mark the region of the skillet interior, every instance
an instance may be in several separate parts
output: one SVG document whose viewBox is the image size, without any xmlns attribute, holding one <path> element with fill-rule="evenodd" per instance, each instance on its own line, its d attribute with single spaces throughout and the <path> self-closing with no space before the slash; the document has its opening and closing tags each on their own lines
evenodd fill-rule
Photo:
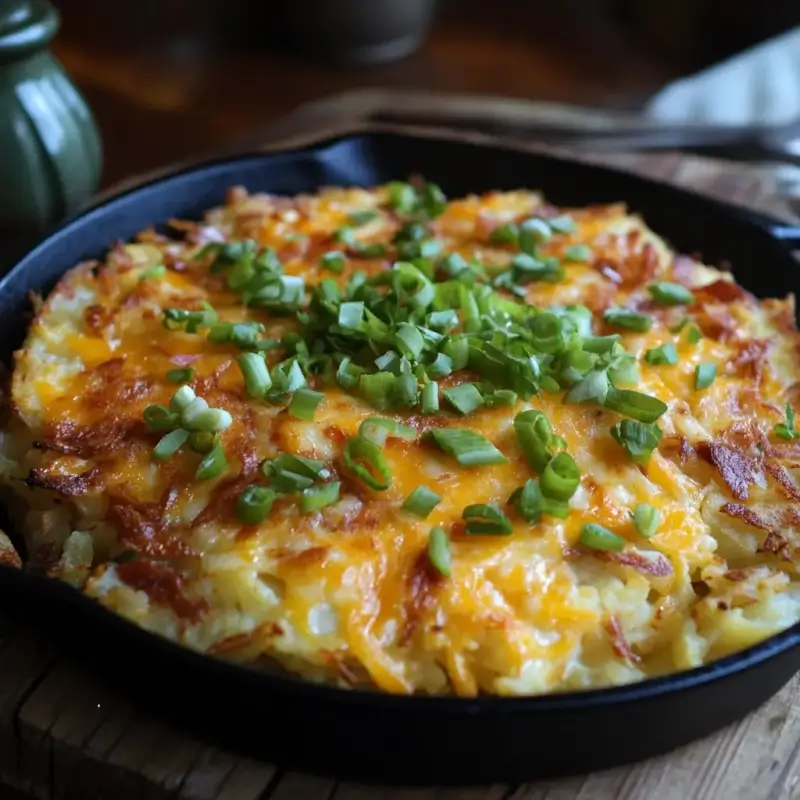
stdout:
<svg viewBox="0 0 800 800">
<path fill-rule="evenodd" d="M 0 589 L 11 598 L 21 598 L 51 622 L 65 642 L 90 653 L 108 674 L 178 721 L 244 752 L 303 769 L 392 782 L 469 783 L 525 780 L 601 768 L 662 752 L 734 721 L 769 697 L 800 668 L 800 625 L 741 654 L 697 670 L 626 687 L 542 698 L 453 699 L 396 697 L 313 686 L 293 678 L 276 677 L 199 655 L 142 631 L 62 585 L 0 568 Z M 729 260 L 739 281 L 758 295 L 780 296 L 800 289 L 800 272 L 786 245 L 774 235 L 775 222 L 695 195 L 622 173 L 546 156 L 462 141 L 376 133 L 345 137 L 284 154 L 247 156 L 193 168 L 126 193 L 82 215 L 48 238 L 0 282 L 0 354 L 7 365 L 28 324 L 28 291 L 49 290 L 59 276 L 78 261 L 100 256 L 115 240 L 128 238 L 144 227 L 170 217 L 195 218 L 220 201 L 229 185 L 242 184 L 250 189 L 292 194 L 331 184 L 376 184 L 417 172 L 440 184 L 449 195 L 524 186 L 542 190 L 551 201 L 567 205 L 624 201 L 678 251 L 700 252 L 709 264 Z"/>
</svg>

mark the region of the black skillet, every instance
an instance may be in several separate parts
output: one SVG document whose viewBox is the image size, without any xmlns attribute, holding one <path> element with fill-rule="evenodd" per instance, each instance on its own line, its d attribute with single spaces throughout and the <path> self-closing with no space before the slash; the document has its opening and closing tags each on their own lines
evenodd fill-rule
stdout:
<svg viewBox="0 0 800 800">
<path fill-rule="evenodd" d="M 36 618 L 50 616 L 50 630 L 90 658 L 101 677 L 110 677 L 167 717 L 224 745 L 285 766 L 357 779 L 399 783 L 467 784 L 524 781 L 603 768 L 662 753 L 737 720 L 773 695 L 800 669 L 800 624 L 756 647 L 703 668 L 619 688 L 542 697 L 469 699 L 395 696 L 330 688 L 256 671 L 197 654 L 137 628 L 60 583 L 0 567 L 1 600 L 34 609 Z M 82 260 L 99 257 L 114 242 L 171 217 L 194 218 L 221 201 L 230 185 L 287 194 L 313 190 L 322 185 L 371 185 L 417 173 L 440 184 L 449 195 L 525 187 L 540 188 L 553 203 L 568 205 L 624 201 L 680 252 L 700 252 L 709 264 L 728 260 L 741 283 L 762 297 L 800 291 L 800 273 L 788 245 L 800 245 L 800 232 L 764 216 L 734 208 L 694 194 L 617 171 L 495 145 L 381 132 L 345 136 L 289 152 L 243 156 L 185 169 L 123 193 L 82 214 L 49 237 L 0 281 L 0 342 L 5 363 L 21 341 L 29 318 L 29 291 L 49 290 L 63 272 Z"/>
</svg>

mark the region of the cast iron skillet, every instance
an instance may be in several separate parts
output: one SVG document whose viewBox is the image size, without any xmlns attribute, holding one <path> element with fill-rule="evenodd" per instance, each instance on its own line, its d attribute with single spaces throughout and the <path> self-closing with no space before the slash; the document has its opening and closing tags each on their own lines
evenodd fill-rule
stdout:
<svg viewBox="0 0 800 800">
<path fill-rule="evenodd" d="M 0 588 L 21 605 L 45 611 L 64 639 L 92 656 L 100 675 L 113 678 L 171 718 L 226 745 L 285 766 L 363 780 L 409 783 L 465 784 L 524 781 L 603 768 L 662 753 L 737 720 L 773 695 L 800 667 L 800 624 L 747 651 L 702 668 L 625 687 L 545 697 L 468 699 L 390 696 L 372 692 L 340 690 L 256 671 L 197 654 L 139 629 L 58 582 L 0 567 Z M 693 194 L 616 171 L 497 146 L 389 133 L 369 133 L 342 137 L 290 152 L 242 156 L 181 171 L 127 192 L 90 210 L 51 235 L 0 281 L 0 356 L 7 364 L 22 339 L 29 316 L 28 291 L 50 290 L 58 276 L 81 260 L 101 256 L 111 243 L 171 217 L 191 218 L 223 200 L 226 188 L 238 184 L 257 190 L 291 194 L 333 184 L 370 185 L 419 173 L 438 183 L 450 194 L 536 186 L 559 205 L 625 201 L 680 252 L 700 252 L 710 264 L 728 259 L 741 282 L 759 295 L 781 296 L 800 289 L 800 274 L 785 242 L 800 242 L 800 233 L 763 216 L 745 212 Z"/>
</svg>

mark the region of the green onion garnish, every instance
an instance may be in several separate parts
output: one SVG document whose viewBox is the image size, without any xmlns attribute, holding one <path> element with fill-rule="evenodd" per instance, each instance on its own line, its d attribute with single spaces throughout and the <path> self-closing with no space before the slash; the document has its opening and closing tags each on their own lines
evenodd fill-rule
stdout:
<svg viewBox="0 0 800 800">
<path fill-rule="evenodd" d="M 519 229 L 517 225 L 512 222 L 508 222 L 503 224 L 492 230 L 489 237 L 490 244 L 509 244 L 513 245 L 517 244 L 519 236 Z"/>
<path fill-rule="evenodd" d="M 795 429 L 795 413 L 791 404 L 787 402 L 785 409 L 785 423 L 776 424 L 773 429 L 775 434 L 784 439 L 789 440 L 797 439 L 800 435 Z"/>
<path fill-rule="evenodd" d="M 363 210 L 350 213 L 348 216 L 348 220 L 352 225 L 359 226 L 364 225 L 378 218 L 379 214 L 373 210 Z"/>
<path fill-rule="evenodd" d="M 375 490 L 386 490 L 391 484 L 391 473 L 380 447 L 366 437 L 358 435 L 349 439 L 345 447 L 344 458 L 346 466 L 369 487 Z"/>
<path fill-rule="evenodd" d="M 165 376 L 168 381 L 175 383 L 185 383 L 191 381 L 195 375 L 195 369 L 188 367 L 186 368 L 180 368 L 169 370 Z"/>
<path fill-rule="evenodd" d="M 648 315 L 635 312 L 626 308 L 613 307 L 605 310 L 603 316 L 603 320 L 607 323 L 614 326 L 638 332 L 647 332 L 652 328 L 653 322 L 653 318 Z"/>
<path fill-rule="evenodd" d="M 653 299 L 660 305 L 665 306 L 671 306 L 689 304 L 694 301 L 694 295 L 690 290 L 678 283 L 662 282 L 652 284 L 648 287 L 648 291 Z"/>
<path fill-rule="evenodd" d="M 245 386 L 248 396 L 259 399 L 264 398 L 272 385 L 271 379 L 264 355 L 260 353 L 252 353 L 248 352 L 238 356 L 237 361 L 244 378 Z"/>
<path fill-rule="evenodd" d="M 466 535 L 510 535 L 513 529 L 510 520 L 497 505 L 492 503 L 488 504 L 479 503 L 470 505 L 463 510 L 462 517 L 466 522 L 465 531 Z"/>
<path fill-rule="evenodd" d="M 320 260 L 320 266 L 336 274 L 341 274 L 346 266 L 346 255 L 340 251 L 331 251 L 324 253 Z"/>
<path fill-rule="evenodd" d="M 524 253 L 532 256 L 536 254 L 536 249 L 539 244 L 548 240 L 552 234 L 551 228 L 546 221 L 538 218 L 530 218 L 520 223 L 519 228 L 518 242 L 520 248 Z"/>
<path fill-rule="evenodd" d="M 572 456 L 565 452 L 560 452 L 551 458 L 544 470 L 541 477 L 541 491 L 545 496 L 561 501 L 567 501 L 574 495 L 580 482 L 580 471 Z"/>
<path fill-rule="evenodd" d="M 174 429 L 178 424 L 180 419 L 178 414 L 163 406 L 159 405 L 150 405 L 144 409 L 143 416 L 145 423 L 150 431 L 169 431 Z"/>
<path fill-rule="evenodd" d="M 710 363 L 698 364 L 695 369 L 695 389 L 699 391 L 708 388 L 714 382 L 717 372 L 717 368 L 716 364 Z"/>
<path fill-rule="evenodd" d="M 514 420 L 514 429 L 519 443 L 531 467 L 539 473 L 543 472 L 553 455 L 552 448 L 554 434 L 551 426 L 545 414 L 537 410 L 528 410 L 518 413 Z"/>
<path fill-rule="evenodd" d="M 466 415 L 476 410 L 484 404 L 484 400 L 480 392 L 474 383 L 465 383 L 458 386 L 445 389 L 443 393 L 448 402 L 462 415 Z"/>
<path fill-rule="evenodd" d="M 549 226 L 553 231 L 566 234 L 577 232 L 577 225 L 574 219 L 568 215 L 560 215 L 554 217 L 548 218 L 547 222 Z"/>
<path fill-rule="evenodd" d="M 614 439 L 625 451 L 634 463 L 642 465 L 647 464 L 653 451 L 658 445 L 662 436 L 662 432 L 658 425 L 653 423 L 644 423 L 627 419 L 621 421 L 612 427 L 611 434 Z"/>
<path fill-rule="evenodd" d="M 209 452 L 213 447 L 216 441 L 216 435 L 209 432 L 201 432 L 197 431 L 190 434 L 188 441 L 189 446 L 195 453 L 205 454 Z"/>
<path fill-rule="evenodd" d="M 251 485 L 245 488 L 238 498 L 236 504 L 236 511 L 237 517 L 243 524 L 253 525 L 262 523 L 267 517 L 277 496 L 276 492 L 269 488 Z"/>
<path fill-rule="evenodd" d="M 209 407 L 206 401 L 201 398 L 197 398 L 182 414 L 182 422 L 184 427 L 191 432 L 198 431 L 202 432 L 217 433 L 224 431 L 232 424 L 233 420 L 231 414 L 223 409 Z"/>
<path fill-rule="evenodd" d="M 427 551 L 429 560 L 432 567 L 444 577 L 450 577 L 451 573 L 451 546 L 449 538 L 446 531 L 440 527 L 434 527 L 430 532 Z"/>
<path fill-rule="evenodd" d="M 422 393 L 422 412 L 425 414 L 431 414 L 436 413 L 439 409 L 439 405 L 438 382 L 432 381 L 423 386 Z"/>
<path fill-rule="evenodd" d="M 645 359 L 648 364 L 655 365 L 674 365 L 678 363 L 678 354 L 676 346 L 672 342 L 668 342 L 658 347 L 646 350 L 645 353 Z"/>
<path fill-rule="evenodd" d="M 218 439 L 213 448 L 202 460 L 198 466 L 195 475 L 196 480 L 206 480 L 218 477 L 224 473 L 227 468 L 227 463 L 223 447 L 221 441 Z"/>
<path fill-rule="evenodd" d="M 336 481 L 334 482 L 320 484 L 303 490 L 300 500 L 300 508 L 303 513 L 312 513 L 334 503 L 339 499 L 340 487 L 340 482 Z"/>
<path fill-rule="evenodd" d="M 189 437 L 189 433 L 185 430 L 179 428 L 168 433 L 163 436 L 156 445 L 153 451 L 154 458 L 159 461 L 166 461 L 173 457 L 183 445 Z"/>
<path fill-rule="evenodd" d="M 412 441 L 416 440 L 418 434 L 415 428 L 400 423 L 395 420 L 377 417 L 368 417 L 360 423 L 359 431 L 359 435 L 368 439 L 380 447 L 384 445 L 388 437 L 398 438 L 407 441 Z"/>
<path fill-rule="evenodd" d="M 167 270 L 166 266 L 162 264 L 146 268 L 140 273 L 139 280 L 158 279 L 162 277 L 166 274 Z"/>
<path fill-rule="evenodd" d="M 625 539 L 609 530 L 601 525 L 594 523 L 585 523 L 581 528 L 579 536 L 579 543 L 592 549 L 604 551 L 619 551 L 624 547 Z"/>
<path fill-rule="evenodd" d="M 573 245 L 565 248 L 564 253 L 564 257 L 567 261 L 576 262 L 589 262 L 592 258 L 592 250 L 586 245 Z"/>
<path fill-rule="evenodd" d="M 612 388 L 608 393 L 604 402 L 605 407 L 623 415 L 642 422 L 656 422 L 667 410 L 667 405 L 657 398 L 632 390 L 623 390 Z"/>
<path fill-rule="evenodd" d="M 324 394 L 304 387 L 297 390 L 294 394 L 286 411 L 292 416 L 304 420 L 309 421 L 313 420 L 316 409 L 324 398 Z"/>
<path fill-rule="evenodd" d="M 423 519 L 427 517 L 441 500 L 440 496 L 425 486 L 421 485 L 416 487 L 406 499 L 402 505 L 402 509 L 410 513 Z"/>
<path fill-rule="evenodd" d="M 508 462 L 507 458 L 490 442 L 480 434 L 467 429 L 457 428 L 436 428 L 430 430 L 425 436 L 426 440 L 434 442 L 438 447 L 451 456 L 461 465 L 467 467 L 475 467 Z"/>
<path fill-rule="evenodd" d="M 687 330 L 686 335 L 686 340 L 688 343 L 693 345 L 698 343 L 702 338 L 702 333 L 700 329 L 695 325 L 691 325 Z"/>
<path fill-rule="evenodd" d="M 655 534 L 658 528 L 660 520 L 660 510 L 645 503 L 638 503 L 632 513 L 634 525 L 638 533 L 645 538 L 650 538 Z"/>
<path fill-rule="evenodd" d="M 514 506 L 518 513 L 529 523 L 536 523 L 540 521 L 543 509 L 544 501 L 539 482 L 533 479 L 528 479 L 525 484 L 514 492 L 509 499 L 509 503 Z"/>
<path fill-rule="evenodd" d="M 410 213 L 413 209 L 417 201 L 417 194 L 414 188 L 410 184 L 402 182 L 392 182 L 388 184 L 388 201 L 390 206 L 396 211 L 402 214 Z"/>
<path fill-rule="evenodd" d="M 170 401 L 169 410 L 176 414 L 182 414 L 191 404 L 196 398 L 195 393 L 191 387 L 185 385 L 177 389 Z"/>
</svg>

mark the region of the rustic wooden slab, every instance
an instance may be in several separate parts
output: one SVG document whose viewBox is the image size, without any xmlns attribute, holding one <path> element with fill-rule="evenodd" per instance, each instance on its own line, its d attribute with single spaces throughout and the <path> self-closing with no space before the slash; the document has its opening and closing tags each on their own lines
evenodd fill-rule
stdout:
<svg viewBox="0 0 800 800">
<path fill-rule="evenodd" d="M 86 668 L 63 654 L 42 632 L 20 623 L 10 609 L 0 611 L 0 783 L 26 791 L 39 800 L 362 800 L 603 800 L 612 798 L 666 800 L 747 800 L 753 798 L 779 800 L 800 796 L 800 679 L 796 678 L 763 707 L 743 721 L 715 735 L 663 757 L 601 773 L 531 785 L 459 789 L 370 787 L 278 770 L 275 766 L 243 758 L 173 729 L 131 705 L 123 695 L 98 684 Z M 774 173 L 764 169 L 671 154 L 651 155 L 603 155 L 601 160 L 791 219 Z M 0 798 L 12 797 L 0 785 Z M 592 154 L 572 154 L 591 161 Z"/>
</svg>

